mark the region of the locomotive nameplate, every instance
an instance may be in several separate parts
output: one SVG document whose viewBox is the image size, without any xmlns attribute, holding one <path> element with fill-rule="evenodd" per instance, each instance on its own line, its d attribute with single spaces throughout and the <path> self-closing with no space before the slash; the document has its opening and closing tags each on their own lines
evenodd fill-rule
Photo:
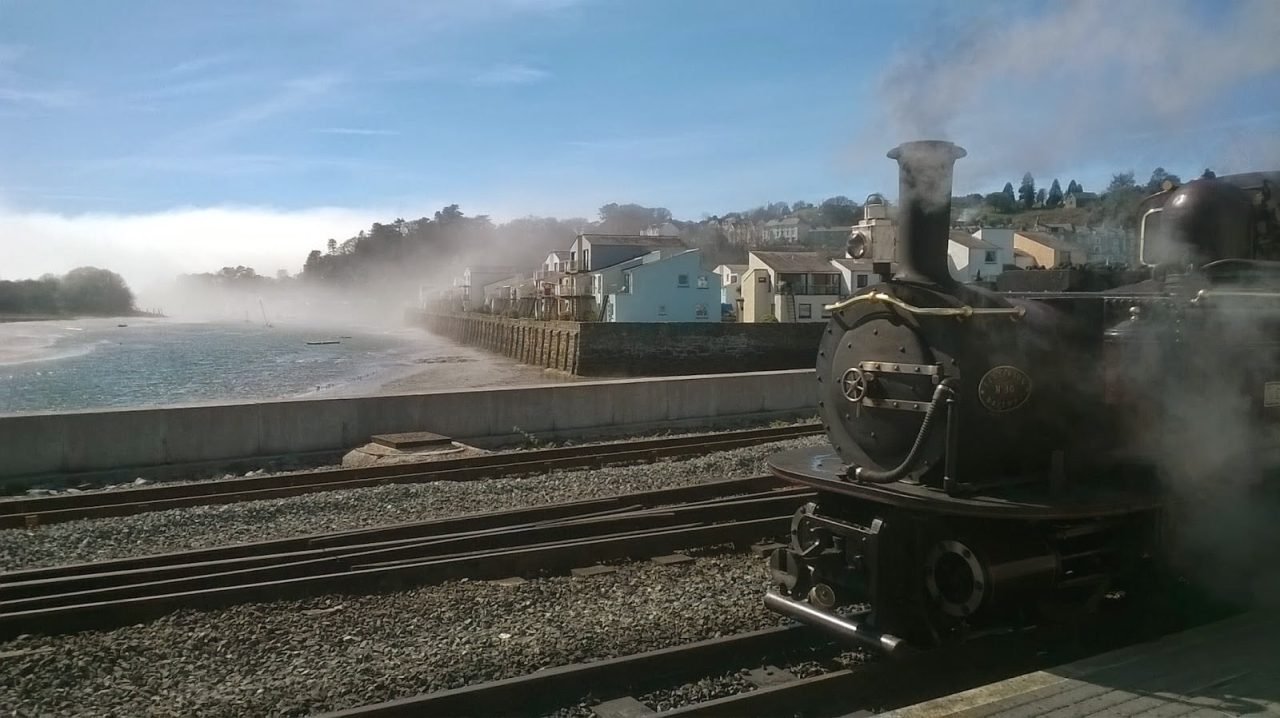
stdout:
<svg viewBox="0 0 1280 718">
<path fill-rule="evenodd" d="M 1275 407 L 1280 406 L 1280 380 L 1273 382 L 1266 382 L 1264 385 L 1264 407 Z"/>
<path fill-rule="evenodd" d="M 994 413 L 1002 413 L 1016 410 L 1025 404 L 1031 396 L 1032 386 L 1030 377 L 1023 371 L 1011 365 L 1002 365 L 991 368 L 981 379 L 978 386 L 978 398 L 985 408 Z"/>
</svg>

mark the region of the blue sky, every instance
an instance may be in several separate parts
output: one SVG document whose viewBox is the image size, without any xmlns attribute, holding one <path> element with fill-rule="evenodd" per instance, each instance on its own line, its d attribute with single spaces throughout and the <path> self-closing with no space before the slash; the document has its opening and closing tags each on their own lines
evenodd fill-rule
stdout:
<svg viewBox="0 0 1280 718">
<path fill-rule="evenodd" d="M 215 253 L 193 253 L 175 234 L 205 241 L 210 225 L 243 238 L 225 245 L 242 251 L 270 241 L 281 262 L 305 243 L 346 236 L 370 221 L 427 214 L 447 202 L 503 219 L 530 214 L 588 217 L 610 200 L 666 206 L 682 219 L 742 209 L 766 202 L 894 190 L 893 166 L 882 153 L 894 144 L 926 134 L 954 139 L 971 152 L 958 168 L 957 191 L 991 191 L 1029 169 L 1043 180 L 1075 178 L 1096 189 L 1113 170 L 1133 169 L 1143 176 L 1157 163 L 1187 175 L 1209 165 L 1233 171 L 1280 163 L 1280 14 L 1269 0 L 1103 3 L 1095 0 L 1005 3 L 701 0 L 319 0 L 67 3 L 32 0 L 0 0 L 0 249 L 20 254 L 22 271 L 56 271 L 90 237 L 107 237 L 137 255 L 173 253 L 175 266 L 223 259 Z M 276 241 L 249 224 L 280 223 Z"/>
</svg>

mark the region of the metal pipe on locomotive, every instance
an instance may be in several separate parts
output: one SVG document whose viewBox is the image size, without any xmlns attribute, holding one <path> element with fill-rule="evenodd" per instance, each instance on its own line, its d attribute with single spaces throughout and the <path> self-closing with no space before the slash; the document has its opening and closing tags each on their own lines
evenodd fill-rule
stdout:
<svg viewBox="0 0 1280 718">
<path fill-rule="evenodd" d="M 1163 554 L 1167 542 L 1169 489 L 1157 455 L 1136 433 L 1168 431 L 1169 421 L 1151 422 L 1167 377 L 1176 376 L 1188 356 L 1204 356 L 1227 311 L 1265 329 L 1251 355 L 1212 390 L 1246 398 L 1266 444 L 1280 418 L 1280 370 L 1277 271 L 1244 190 L 1225 180 L 1197 180 L 1146 207 L 1143 252 L 1159 264 L 1154 281 L 1104 294 L 1011 296 L 955 282 L 946 264 L 953 165 L 966 151 L 947 141 L 907 142 L 887 154 L 899 163 L 898 273 L 827 308 L 832 314 L 817 352 L 818 408 L 833 449 L 796 450 L 774 456 L 770 468 L 782 478 L 818 489 L 818 498 L 796 513 L 789 545 L 771 554 L 769 608 L 880 651 L 944 643 L 991 626 L 1070 619 L 1089 614 L 1108 593 L 1123 588 Z M 1141 358 L 1160 365 L 1133 372 L 1137 348 L 1162 348 Z M 1131 316 L 1116 326 L 1111 316 L 1119 303 Z M 867 606 L 856 620 L 841 613 L 841 607 Z"/>
</svg>

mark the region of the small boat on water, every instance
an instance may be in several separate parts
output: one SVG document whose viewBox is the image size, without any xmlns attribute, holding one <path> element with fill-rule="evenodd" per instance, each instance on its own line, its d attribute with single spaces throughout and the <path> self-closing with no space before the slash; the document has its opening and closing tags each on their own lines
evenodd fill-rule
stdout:
<svg viewBox="0 0 1280 718">
<path fill-rule="evenodd" d="M 120 328 L 125 328 L 129 326 L 126 324 L 118 324 L 117 327 Z"/>
<path fill-rule="evenodd" d="M 337 340 L 323 340 L 319 341 L 309 341 L 305 343 L 308 345 L 327 345 L 340 344 L 341 342 Z"/>
</svg>

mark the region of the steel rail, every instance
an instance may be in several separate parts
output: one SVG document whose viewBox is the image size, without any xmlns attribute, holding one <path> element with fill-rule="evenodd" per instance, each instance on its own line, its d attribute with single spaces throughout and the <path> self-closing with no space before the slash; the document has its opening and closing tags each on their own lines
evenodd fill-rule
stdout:
<svg viewBox="0 0 1280 718">
<path fill-rule="evenodd" d="M 812 635 L 794 626 L 771 628 L 619 657 L 550 668 L 526 675 L 322 714 L 322 718 L 394 718 L 429 715 L 468 716 L 523 715 L 545 714 L 577 701 L 586 695 L 619 695 L 668 680 L 705 675 L 708 665 L 749 661 L 781 652 L 803 648 L 812 642 Z"/>
<path fill-rule="evenodd" d="M 336 571 L 409 564 L 425 559 L 585 539 L 680 526 L 691 526 L 789 515 L 815 494 L 799 488 L 779 490 L 763 496 L 742 497 L 715 503 L 588 517 L 583 519 L 459 533 L 425 539 L 409 539 L 215 561 L 211 561 L 12 583 L 0 586 L 0 614 L 28 609 L 132 597 L 322 574 Z"/>
<path fill-rule="evenodd" d="M 590 499 L 499 511 L 467 514 L 422 521 L 191 550 L 101 561 L 17 570 L 0 574 L 0 596 L 4 596 L 7 584 L 77 576 L 266 556 L 314 549 L 368 544 L 398 540 L 416 540 L 487 529 L 507 529 L 540 523 L 579 518 L 589 515 L 679 504 L 687 505 L 739 495 L 755 494 L 788 486 L 771 474 L 752 477 L 725 480 Z"/>
<path fill-rule="evenodd" d="M 819 424 L 806 424 L 775 429 L 757 429 L 660 439 L 651 439 L 493 454 L 455 459 L 353 469 L 332 469 L 279 475 L 132 488 L 0 501 L 0 528 L 32 528 L 46 524 L 88 518 L 131 515 L 144 512 L 201 505 L 224 504 L 394 483 L 420 483 L 443 480 L 468 481 L 508 475 L 574 468 L 655 461 L 661 458 L 726 450 L 759 443 L 819 434 L 822 430 Z"/>
<path fill-rule="evenodd" d="M 270 601 L 312 596 L 321 592 L 367 592 L 427 585 L 462 578 L 486 580 L 561 571 L 608 561 L 650 557 L 692 547 L 725 544 L 741 545 L 787 532 L 791 516 L 783 515 L 707 525 L 686 525 L 540 544 L 511 549 L 461 553 L 381 566 L 354 566 L 349 570 L 180 590 L 182 586 L 166 585 L 169 592 L 12 611 L 0 613 L 0 641 L 25 633 L 62 633 L 105 628 L 144 621 L 180 608 L 213 608 L 248 601 Z"/>
</svg>

